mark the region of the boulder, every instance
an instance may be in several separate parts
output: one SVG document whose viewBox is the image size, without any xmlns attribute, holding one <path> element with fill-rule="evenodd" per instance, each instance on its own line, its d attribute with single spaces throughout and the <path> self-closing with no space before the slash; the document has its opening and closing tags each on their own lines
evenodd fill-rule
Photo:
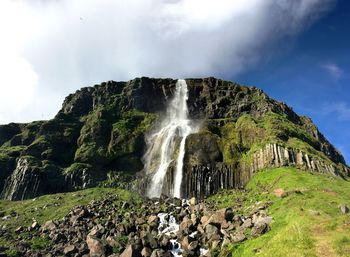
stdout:
<svg viewBox="0 0 350 257">
<path fill-rule="evenodd" d="M 105 246 L 102 240 L 94 236 L 88 235 L 87 238 L 86 242 L 88 246 L 90 252 L 90 256 L 93 257 L 105 257 Z"/>
<path fill-rule="evenodd" d="M 225 211 L 225 219 L 226 221 L 230 221 L 230 222 L 232 221 L 234 217 L 234 213 L 232 208 L 227 208 Z"/>
<path fill-rule="evenodd" d="M 239 232 L 235 234 L 232 238 L 232 242 L 234 243 L 238 243 L 243 241 L 247 238 L 246 237 L 243 232 L 244 231 L 239 231 Z"/>
<path fill-rule="evenodd" d="M 77 248 L 73 245 L 69 245 L 65 247 L 63 252 L 65 252 L 63 253 L 67 256 L 69 256 L 75 253 L 76 251 L 77 253 Z"/>
<path fill-rule="evenodd" d="M 121 253 L 120 257 L 141 257 L 142 255 L 141 256 L 141 251 L 142 251 L 138 245 L 130 244 L 132 245 L 128 245 L 125 250 Z"/>
<path fill-rule="evenodd" d="M 150 257 L 152 253 L 152 250 L 150 248 L 146 247 L 144 247 L 141 252 L 141 256 L 144 257 Z"/>
<path fill-rule="evenodd" d="M 215 225 L 208 224 L 207 226 L 206 224 L 205 230 L 206 238 L 209 240 L 219 240 L 220 238 L 219 230 L 218 227 L 214 226 Z"/>
<path fill-rule="evenodd" d="M 55 229 L 56 229 L 57 226 L 56 225 L 52 220 L 48 220 L 50 221 L 45 222 L 45 224 L 41 227 L 42 231 L 51 231 Z"/>
</svg>

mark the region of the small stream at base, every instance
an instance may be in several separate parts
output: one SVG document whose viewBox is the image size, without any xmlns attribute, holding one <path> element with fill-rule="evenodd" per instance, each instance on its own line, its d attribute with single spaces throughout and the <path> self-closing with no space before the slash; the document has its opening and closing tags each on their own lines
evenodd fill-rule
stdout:
<svg viewBox="0 0 350 257">
<path fill-rule="evenodd" d="M 170 251 L 174 257 L 182 257 L 183 248 L 182 250 L 181 245 L 177 240 L 177 231 L 178 233 L 180 227 L 176 220 L 176 218 L 170 213 L 158 213 L 159 221 L 158 230 L 158 234 L 161 235 L 166 235 L 170 237 L 176 234 L 176 239 L 170 239 L 171 247 Z M 200 256 L 205 256 L 208 252 L 209 250 L 207 248 L 201 247 L 200 250 Z M 189 206 L 189 200 L 185 199 L 182 199 L 182 207 L 186 207 L 186 210 Z M 198 232 L 196 231 L 192 233 L 189 236 L 194 238 L 195 236 Z M 175 207 L 178 208 L 182 208 L 180 207 Z"/>
</svg>

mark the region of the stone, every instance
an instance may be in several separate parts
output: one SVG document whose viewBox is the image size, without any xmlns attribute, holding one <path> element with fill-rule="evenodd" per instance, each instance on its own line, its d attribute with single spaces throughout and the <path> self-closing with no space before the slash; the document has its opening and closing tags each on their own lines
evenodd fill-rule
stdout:
<svg viewBox="0 0 350 257">
<path fill-rule="evenodd" d="M 150 257 L 152 254 L 152 250 L 150 248 L 146 247 L 144 247 L 141 252 L 141 256 L 144 257 Z"/>
<path fill-rule="evenodd" d="M 251 234 L 254 237 L 256 237 L 262 234 L 263 234 L 268 231 L 269 227 L 269 225 L 272 221 L 272 217 L 268 216 L 267 217 L 263 217 L 259 216 L 256 220 L 252 229 Z"/>
<path fill-rule="evenodd" d="M 141 239 L 142 243 L 142 245 L 146 247 L 151 247 L 149 248 L 154 249 L 158 247 L 158 242 L 154 236 L 150 233 L 146 233 Z"/>
<path fill-rule="evenodd" d="M 219 230 L 216 226 L 209 224 L 205 227 L 206 238 L 209 240 L 215 240 L 220 239 Z"/>
<path fill-rule="evenodd" d="M 347 214 L 349 212 L 349 208 L 344 204 L 341 204 L 339 207 L 342 214 Z"/>
<path fill-rule="evenodd" d="M 42 231 L 51 231 L 55 229 L 56 229 L 57 226 L 56 225 L 52 220 L 48 220 L 50 221 L 45 222 L 45 224 L 41 227 Z"/>
<path fill-rule="evenodd" d="M 185 229 L 193 230 L 194 228 L 194 226 L 192 220 L 187 218 L 186 216 L 180 224 L 179 227 L 182 230 L 187 230 Z"/>
<path fill-rule="evenodd" d="M 251 218 L 247 218 L 247 220 L 246 218 L 241 226 L 241 227 L 245 229 L 245 228 L 249 228 L 253 226 L 253 223 Z"/>
<path fill-rule="evenodd" d="M 76 247 L 73 245 L 69 245 L 65 247 L 63 252 L 64 252 L 65 255 L 71 255 L 77 251 Z"/>
<path fill-rule="evenodd" d="M 276 188 L 275 190 L 274 188 L 274 193 L 277 197 L 282 198 L 286 196 L 286 195 L 285 191 L 281 188 Z"/>
<path fill-rule="evenodd" d="M 15 229 L 15 233 L 18 234 L 20 233 L 25 229 L 21 226 L 20 226 Z"/>
<path fill-rule="evenodd" d="M 199 246 L 199 242 L 195 240 L 195 241 L 190 242 L 188 246 L 188 250 L 191 251 L 196 251 Z"/>
<path fill-rule="evenodd" d="M 239 232 L 235 234 L 232 238 L 232 242 L 234 243 L 238 243 L 243 241 L 247 238 L 246 237 L 242 231 L 239 231 Z"/>
<path fill-rule="evenodd" d="M 101 237 L 101 235 L 105 233 L 105 229 L 101 224 L 97 224 L 99 225 L 94 226 L 92 230 L 90 231 L 88 235 L 92 236 Z"/>
<path fill-rule="evenodd" d="M 122 207 L 120 208 L 124 209 L 128 209 L 130 205 L 128 202 L 123 202 Z"/>
<path fill-rule="evenodd" d="M 128 245 L 125 250 L 121 253 L 120 257 L 140 257 L 142 256 L 141 253 L 140 247 L 135 245 Z"/>
<path fill-rule="evenodd" d="M 151 257 L 172 257 L 172 254 L 169 252 L 162 249 L 157 249 L 153 250 L 153 251 L 151 255 Z"/>
<path fill-rule="evenodd" d="M 320 212 L 315 210 L 309 210 L 308 213 L 312 216 L 319 216 L 320 214 Z"/>
<path fill-rule="evenodd" d="M 32 229 L 37 229 L 39 227 L 39 223 L 36 221 L 34 221 L 31 226 Z"/>
<path fill-rule="evenodd" d="M 159 243 L 160 247 L 164 249 L 168 249 L 169 248 L 170 240 L 169 236 L 165 234 L 163 234 L 159 239 Z"/>
<path fill-rule="evenodd" d="M 157 223 L 159 219 L 157 215 L 150 215 L 147 220 L 147 223 L 150 224 L 154 222 L 156 222 Z"/>
<path fill-rule="evenodd" d="M 105 257 L 105 246 L 101 240 L 94 236 L 87 236 L 87 238 L 86 242 L 88 246 L 90 252 L 90 256 L 99 257 Z"/>
<path fill-rule="evenodd" d="M 227 208 L 225 211 L 225 220 L 227 221 L 231 221 L 229 222 L 233 221 L 234 215 L 233 209 L 231 208 Z"/>
<path fill-rule="evenodd" d="M 197 199 L 194 197 L 193 197 L 189 200 L 189 204 L 192 206 L 193 206 L 197 204 Z"/>
</svg>

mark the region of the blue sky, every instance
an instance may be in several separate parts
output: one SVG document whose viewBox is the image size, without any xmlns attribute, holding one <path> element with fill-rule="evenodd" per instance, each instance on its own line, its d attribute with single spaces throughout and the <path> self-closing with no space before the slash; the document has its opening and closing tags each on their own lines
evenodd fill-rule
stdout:
<svg viewBox="0 0 350 257">
<path fill-rule="evenodd" d="M 295 39 L 280 41 L 279 49 L 285 50 L 248 70 L 238 76 L 231 77 L 231 79 L 249 85 L 255 85 L 262 89 L 272 97 L 288 104 L 299 114 L 310 116 L 320 130 L 344 155 L 348 163 L 350 163 L 350 14 L 350 1 L 340 0 L 335 8 L 327 15 L 321 19 Z"/>
</svg>

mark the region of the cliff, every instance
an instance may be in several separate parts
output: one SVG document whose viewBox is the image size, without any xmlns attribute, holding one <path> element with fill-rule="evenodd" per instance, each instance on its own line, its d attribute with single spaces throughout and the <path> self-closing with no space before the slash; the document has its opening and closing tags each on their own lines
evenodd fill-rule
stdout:
<svg viewBox="0 0 350 257">
<path fill-rule="evenodd" d="M 26 124 L 10 124 L 0 126 L 0 186 L 1 198 L 12 200 L 31 198 L 44 194 L 70 191 L 112 182 L 125 185 L 135 178 L 133 189 L 141 191 L 145 189 L 152 174 L 143 169 L 143 156 L 146 146 L 145 136 L 158 126 L 167 104 L 174 94 L 176 79 L 155 79 L 142 77 L 126 82 L 109 81 L 93 87 L 82 88 L 66 98 L 61 109 L 53 119 L 46 121 L 38 121 Z M 270 167 L 297 166 L 305 170 L 345 177 L 350 175 L 343 157 L 319 131 L 309 118 L 299 116 L 288 106 L 272 99 L 259 89 L 213 78 L 187 79 L 189 94 L 188 106 L 190 118 L 201 124 L 199 131 L 187 137 L 183 186 L 184 197 L 195 196 L 203 197 L 213 193 L 222 188 L 243 187 L 257 171 Z M 168 194 L 173 182 L 173 165 L 170 166 L 162 193 Z"/>
</svg>

